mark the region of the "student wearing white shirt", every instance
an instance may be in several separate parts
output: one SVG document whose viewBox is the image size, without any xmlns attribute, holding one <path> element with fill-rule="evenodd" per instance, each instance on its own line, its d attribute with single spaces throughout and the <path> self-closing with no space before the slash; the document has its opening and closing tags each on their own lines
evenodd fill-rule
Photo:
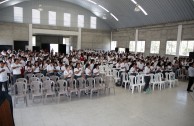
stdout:
<svg viewBox="0 0 194 126">
<path fill-rule="evenodd" d="M 75 68 L 74 69 L 74 78 L 77 79 L 82 77 L 82 67 L 81 69 L 80 63 L 77 63 Z"/>
<path fill-rule="evenodd" d="M 8 89 L 7 80 L 7 73 L 5 69 L 4 70 L 4 65 L 3 61 L 0 61 L 0 94 L 2 91 L 2 87 L 4 84 L 5 92 L 8 93 Z"/>
<path fill-rule="evenodd" d="M 61 77 L 60 76 L 62 75 L 66 68 L 65 67 L 62 62 L 59 62 L 57 67 L 56 68 L 57 76 Z"/>
<path fill-rule="evenodd" d="M 34 74 L 40 73 L 40 67 L 38 61 L 35 61 L 35 63 L 33 67 L 33 70 Z"/>
<path fill-rule="evenodd" d="M 145 85 L 143 91 L 146 92 L 149 87 L 150 80 L 150 76 L 149 75 L 151 71 L 150 70 L 150 64 L 148 63 L 146 63 L 146 68 L 145 66 L 143 73 L 144 71 L 145 77 L 144 75 Z"/>
<path fill-rule="evenodd" d="M 11 67 L 13 71 L 13 85 L 19 77 L 20 79 L 21 77 L 21 70 L 22 68 L 20 62 L 19 64 L 19 59 L 15 59 L 14 61 L 15 61 L 12 65 L 11 63 Z"/>
<path fill-rule="evenodd" d="M 191 88 L 194 82 L 194 63 L 190 63 L 189 65 L 188 72 L 189 80 L 187 89 L 188 93 L 190 92 L 194 92 L 191 90 Z"/>
<path fill-rule="evenodd" d="M 54 75 L 54 66 L 52 61 L 47 67 L 47 72 L 49 77 L 50 76 Z"/>
<path fill-rule="evenodd" d="M 99 76 L 99 66 L 100 65 L 96 64 L 94 65 L 93 74 L 94 78 L 95 77 Z"/>
<path fill-rule="evenodd" d="M 69 79 L 73 77 L 73 71 L 71 70 L 71 66 L 66 66 L 66 69 L 63 74 L 64 74 L 64 78 L 67 79 Z"/>
<path fill-rule="evenodd" d="M 86 64 L 85 75 L 86 73 L 86 79 L 92 76 L 92 72 L 90 66 L 90 64 Z"/>
<path fill-rule="evenodd" d="M 132 63 L 131 67 L 132 66 L 130 69 L 129 73 L 132 75 L 136 75 L 137 71 L 137 64 L 136 63 Z"/>
</svg>

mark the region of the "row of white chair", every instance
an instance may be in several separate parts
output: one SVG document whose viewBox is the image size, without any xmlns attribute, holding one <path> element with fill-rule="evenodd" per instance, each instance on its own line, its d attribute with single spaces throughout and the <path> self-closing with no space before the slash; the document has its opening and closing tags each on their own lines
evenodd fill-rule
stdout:
<svg viewBox="0 0 194 126">
<path fill-rule="evenodd" d="M 52 96 L 52 99 L 58 96 L 58 103 L 60 100 L 61 95 L 65 95 L 66 96 L 71 100 L 72 95 L 73 93 L 77 94 L 79 98 L 83 92 L 87 94 L 91 93 L 90 94 L 90 98 L 92 98 L 94 92 L 98 92 L 98 96 L 102 90 L 105 94 L 107 89 L 108 89 L 110 95 L 110 91 L 111 87 L 114 91 L 114 95 L 115 94 L 115 90 L 114 86 L 110 85 L 112 84 L 112 82 L 105 81 L 104 83 L 101 77 L 89 78 L 86 80 L 82 78 L 76 79 L 78 80 L 73 79 L 63 80 L 61 79 L 56 81 L 56 84 L 54 81 L 50 80 L 40 81 L 40 79 L 36 77 L 31 77 L 30 79 L 29 77 L 30 83 L 27 83 L 27 79 L 23 78 L 21 78 L 17 79 L 17 81 L 14 85 L 16 94 L 15 95 L 14 102 L 14 106 L 15 106 L 18 100 L 18 98 L 24 98 L 25 103 L 26 101 L 26 107 L 27 105 L 27 94 L 28 92 L 30 97 L 31 96 L 34 103 L 35 96 L 36 97 L 41 97 L 41 101 L 43 97 L 44 98 L 43 103 L 45 102 L 48 96 Z M 29 93 L 28 87 L 30 88 L 30 92 Z"/>
</svg>

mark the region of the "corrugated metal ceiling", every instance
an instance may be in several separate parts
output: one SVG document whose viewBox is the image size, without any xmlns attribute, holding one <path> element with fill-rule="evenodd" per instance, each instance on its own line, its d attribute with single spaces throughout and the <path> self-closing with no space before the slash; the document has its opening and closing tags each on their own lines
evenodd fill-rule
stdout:
<svg viewBox="0 0 194 126">
<path fill-rule="evenodd" d="M 134 11 L 135 7 L 136 7 L 134 3 L 131 2 L 131 0 L 92 0 L 95 2 L 105 7 L 119 19 L 119 21 L 116 21 L 112 16 L 97 5 L 95 5 L 91 3 L 86 0 L 63 0 L 61 1 L 66 1 L 80 6 L 92 12 L 96 15 L 101 18 L 104 16 L 107 17 L 106 22 L 113 28 L 118 28 L 133 27 L 149 25 L 157 24 L 174 22 L 183 21 L 193 20 L 194 18 L 194 0 L 136 0 L 138 4 L 142 6 L 148 14 L 147 16 L 145 15 L 140 11 L 141 12 L 136 12 Z M 10 0 L 10 1 L 0 5 L 0 8 L 2 8 L 17 4 L 18 3 L 25 1 L 30 1 L 28 0 Z M 40 0 L 32 0 L 35 1 L 42 1 Z"/>
</svg>

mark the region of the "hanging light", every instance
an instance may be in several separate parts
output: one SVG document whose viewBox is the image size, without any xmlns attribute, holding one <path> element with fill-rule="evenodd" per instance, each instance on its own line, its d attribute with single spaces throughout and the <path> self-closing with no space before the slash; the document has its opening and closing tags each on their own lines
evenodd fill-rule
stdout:
<svg viewBox="0 0 194 126">
<path fill-rule="evenodd" d="M 40 3 L 38 9 L 39 11 L 43 11 L 42 5 Z"/>
<path fill-rule="evenodd" d="M 137 4 L 134 10 L 135 12 L 139 12 L 140 10 L 140 8 L 138 6 Z"/>
</svg>

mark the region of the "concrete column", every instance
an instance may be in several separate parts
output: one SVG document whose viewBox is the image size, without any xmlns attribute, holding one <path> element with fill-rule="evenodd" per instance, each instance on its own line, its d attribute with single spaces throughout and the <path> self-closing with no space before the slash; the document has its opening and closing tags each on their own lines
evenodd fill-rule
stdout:
<svg viewBox="0 0 194 126">
<path fill-rule="evenodd" d="M 138 36 L 138 29 L 136 29 L 135 38 L 135 54 L 137 54 L 137 48 Z"/>
<path fill-rule="evenodd" d="M 32 24 L 29 24 L 29 42 L 28 49 L 31 50 L 32 50 L 32 35 L 33 37 L 32 32 Z"/>
<path fill-rule="evenodd" d="M 83 29 L 79 28 L 78 35 L 77 46 L 77 50 L 80 50 L 81 48 L 81 30 Z"/>
<path fill-rule="evenodd" d="M 112 32 L 111 30 L 111 34 L 110 38 L 111 36 L 110 46 L 110 50 L 111 52 L 111 48 L 112 38 Z"/>
<path fill-rule="evenodd" d="M 178 57 L 179 57 L 179 53 L 180 45 L 182 37 L 182 25 L 179 25 L 178 28 L 177 41 L 176 55 Z"/>
</svg>

